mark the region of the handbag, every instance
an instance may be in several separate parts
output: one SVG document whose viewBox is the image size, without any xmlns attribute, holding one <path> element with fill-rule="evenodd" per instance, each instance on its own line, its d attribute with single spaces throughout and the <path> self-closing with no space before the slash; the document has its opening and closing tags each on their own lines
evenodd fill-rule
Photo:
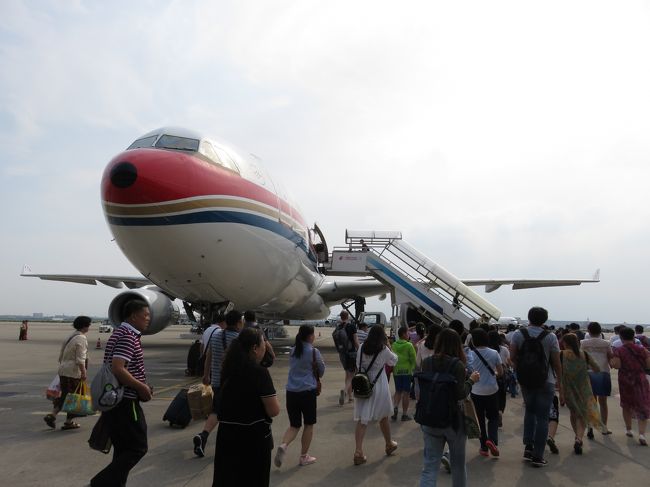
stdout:
<svg viewBox="0 0 650 487">
<path fill-rule="evenodd" d="M 57 373 L 46 390 L 46 398 L 52 401 L 59 398 L 61 395 L 60 378 Z"/>
<path fill-rule="evenodd" d="M 112 372 L 111 367 L 108 363 L 104 363 L 93 379 L 91 386 L 91 395 L 93 399 L 93 406 L 95 410 L 102 411 L 107 411 L 115 407 L 122 400 L 124 389 Z"/>
<path fill-rule="evenodd" d="M 469 397 L 465 397 L 462 402 L 462 411 L 464 419 L 465 431 L 466 435 L 468 439 L 476 439 L 481 437 L 480 429 L 473 401 Z"/>
<path fill-rule="evenodd" d="M 62 411 L 68 413 L 80 416 L 94 415 L 94 410 L 88 386 L 85 381 L 81 381 L 73 393 L 68 393 L 63 404 Z"/>
<path fill-rule="evenodd" d="M 110 427 L 105 415 L 101 414 L 92 431 L 88 443 L 90 448 L 101 452 L 105 454 L 109 454 L 112 444 L 110 436 Z"/>
<path fill-rule="evenodd" d="M 312 369 L 314 376 L 316 380 L 316 396 L 319 396 L 321 392 L 322 388 L 322 386 L 319 375 L 318 366 L 316 360 L 316 351 L 314 347 L 312 350 Z"/>
</svg>

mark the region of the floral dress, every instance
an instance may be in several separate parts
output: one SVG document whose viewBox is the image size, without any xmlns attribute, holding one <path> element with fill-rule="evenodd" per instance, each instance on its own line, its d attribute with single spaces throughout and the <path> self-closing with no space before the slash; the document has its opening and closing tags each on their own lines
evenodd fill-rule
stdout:
<svg viewBox="0 0 650 487">
<path fill-rule="evenodd" d="M 627 342 L 614 350 L 614 355 L 620 359 L 621 364 L 618 374 L 618 378 L 620 398 L 620 404 L 622 408 L 631 411 L 633 417 L 640 420 L 645 420 L 650 419 L 650 386 L 646 377 L 645 370 L 645 362 L 649 353 L 640 345 Z"/>
<path fill-rule="evenodd" d="M 583 422 L 583 424 L 595 427 L 602 426 L 601 419 L 597 403 L 592 391 L 591 385 L 588 373 L 588 366 L 595 371 L 599 371 L 599 367 L 591 356 L 582 351 L 578 357 L 570 350 L 566 350 L 561 351 L 562 365 L 562 384 L 564 392 L 564 398 L 569 410 Z"/>
</svg>

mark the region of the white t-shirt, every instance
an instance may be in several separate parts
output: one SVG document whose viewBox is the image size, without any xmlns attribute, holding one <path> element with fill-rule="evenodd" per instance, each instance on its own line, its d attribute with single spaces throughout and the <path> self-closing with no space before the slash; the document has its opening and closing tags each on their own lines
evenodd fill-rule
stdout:
<svg viewBox="0 0 650 487">
<path fill-rule="evenodd" d="M 475 352 L 473 349 L 468 356 L 468 366 L 471 371 L 479 371 L 480 375 L 480 380 L 472 386 L 472 394 L 484 396 L 495 394 L 498 390 L 498 386 L 496 376 L 492 374 L 480 358 L 475 354 L 479 353 L 495 374 L 497 373 L 497 366 L 502 364 L 500 353 L 488 347 L 477 347 Z"/>
<path fill-rule="evenodd" d="M 610 368 L 608 360 L 608 354 L 611 355 L 611 347 L 609 341 L 598 337 L 588 337 L 581 341 L 581 349 L 594 358 L 599 367 L 601 372 L 609 372 Z"/>
</svg>

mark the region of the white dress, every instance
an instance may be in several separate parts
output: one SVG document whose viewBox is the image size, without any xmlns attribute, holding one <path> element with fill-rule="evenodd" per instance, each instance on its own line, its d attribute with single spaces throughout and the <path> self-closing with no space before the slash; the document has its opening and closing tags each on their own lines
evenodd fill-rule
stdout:
<svg viewBox="0 0 650 487">
<path fill-rule="evenodd" d="M 384 365 L 394 366 L 397 362 L 397 356 L 389 349 L 385 347 L 378 355 L 372 366 L 368 372 L 368 376 L 372 382 L 381 371 L 379 378 L 375 384 L 370 398 L 366 399 L 355 398 L 354 403 L 354 421 L 359 421 L 363 424 L 367 424 L 371 421 L 378 421 L 393 414 L 393 407 L 392 396 L 389 387 L 387 376 L 384 370 Z M 361 364 L 364 369 L 369 365 L 372 360 L 373 356 L 364 354 Z M 357 354 L 357 366 L 359 363 L 359 356 L 361 353 L 361 346 Z"/>
</svg>

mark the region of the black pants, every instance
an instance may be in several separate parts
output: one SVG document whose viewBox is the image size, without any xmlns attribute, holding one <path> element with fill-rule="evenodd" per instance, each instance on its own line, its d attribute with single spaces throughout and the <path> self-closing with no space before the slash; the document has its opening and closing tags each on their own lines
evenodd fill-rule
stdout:
<svg viewBox="0 0 650 487">
<path fill-rule="evenodd" d="M 471 397 L 474 403 L 481 433 L 480 443 L 483 450 L 486 450 L 486 440 L 489 439 L 496 445 L 498 445 L 498 419 L 499 415 L 498 402 L 498 392 L 491 395 L 486 396 L 471 394 Z M 486 429 L 486 418 L 487 420 L 487 432 Z"/>
<path fill-rule="evenodd" d="M 104 413 L 107 417 L 113 449 L 113 458 L 110 464 L 91 479 L 91 487 L 118 487 L 125 486 L 129 472 L 147 452 L 148 448 L 147 437 L 147 426 L 144 414 L 138 400 L 124 398 L 114 409 Z"/>
<path fill-rule="evenodd" d="M 268 487 L 270 479 L 271 453 L 273 442 L 270 426 L 264 423 L 260 423 L 250 426 L 231 424 L 220 422 L 218 428 L 214 460 L 213 482 L 212 487 Z"/>
</svg>

